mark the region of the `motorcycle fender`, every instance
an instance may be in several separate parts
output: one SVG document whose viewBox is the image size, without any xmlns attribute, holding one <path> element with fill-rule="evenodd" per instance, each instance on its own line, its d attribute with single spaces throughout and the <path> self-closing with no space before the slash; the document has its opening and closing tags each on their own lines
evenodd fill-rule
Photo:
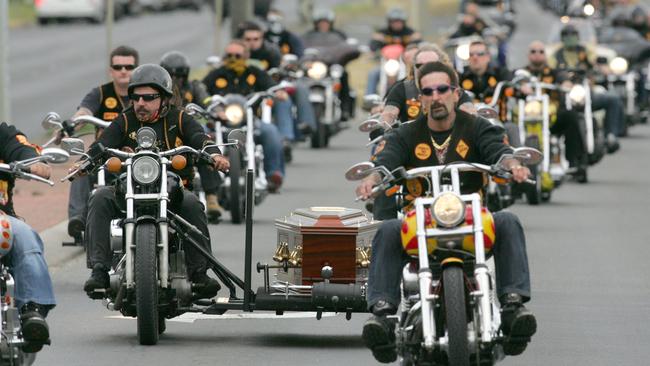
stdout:
<svg viewBox="0 0 650 366">
<path fill-rule="evenodd" d="M 312 103 L 325 103 L 325 95 L 320 93 L 313 93 L 313 92 L 309 94 L 309 101 Z"/>
</svg>

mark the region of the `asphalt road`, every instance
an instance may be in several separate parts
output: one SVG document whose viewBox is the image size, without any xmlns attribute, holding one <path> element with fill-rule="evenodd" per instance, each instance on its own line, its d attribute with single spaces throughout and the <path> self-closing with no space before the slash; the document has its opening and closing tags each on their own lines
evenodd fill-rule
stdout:
<svg viewBox="0 0 650 366">
<path fill-rule="evenodd" d="M 554 193 L 550 204 L 534 207 L 521 203 L 512 208 L 525 225 L 533 285 L 533 299 L 529 305 L 538 317 L 539 331 L 524 356 L 506 359 L 502 365 L 645 365 L 650 355 L 644 340 L 650 336 L 650 296 L 647 236 L 647 208 L 650 203 L 650 175 L 645 157 L 650 155 L 650 126 L 639 126 L 632 129 L 621 150 L 590 170 L 590 183 L 586 185 L 567 183 Z M 168 323 L 167 330 L 156 347 L 145 347 L 137 343 L 135 320 L 121 318 L 86 297 L 80 289 L 88 274 L 83 257 L 52 269 L 59 306 L 48 317 L 54 343 L 38 354 L 37 365 L 252 365 L 359 365 L 374 364 L 371 353 L 362 346 L 360 335 L 365 315 L 357 315 L 349 322 L 342 316 L 328 316 L 317 322 L 313 314 L 288 314 L 281 318 L 269 313 L 253 313 L 253 320 L 230 312 L 221 317 L 185 317 Z M 40 119 L 48 110 L 72 111 L 85 91 L 100 81 L 103 69 L 103 34 L 100 27 L 70 25 L 42 31 L 36 28 L 12 32 L 12 42 L 21 44 L 12 52 L 13 66 L 29 86 L 19 86 L 12 68 L 14 91 L 14 113 L 23 129 L 34 128 L 37 132 Z M 273 221 L 300 207 L 331 206 L 362 207 L 354 201 L 353 184 L 344 180 L 343 173 L 349 165 L 367 158 L 364 135 L 350 129 L 335 137 L 328 150 L 313 150 L 298 146 L 281 194 L 271 196 L 255 210 L 253 263 L 270 261 L 277 242 Z M 127 19 L 118 30 L 117 42 L 128 40 L 142 52 L 144 61 L 156 61 L 163 51 L 175 47 L 187 53 L 198 65 L 211 48 L 211 39 L 198 36 L 209 34 L 210 20 L 209 15 L 187 12 L 139 18 L 146 26 Z M 244 227 L 223 223 L 211 228 L 214 254 L 233 271 L 243 276 Z M 522 65 L 526 43 L 544 34 L 551 20 L 526 1 L 518 6 L 519 31 L 511 45 L 512 65 Z M 177 30 L 177 37 L 158 37 L 162 24 Z M 254 285 L 261 285 L 261 276 L 254 274 Z M 56 243 L 46 243 L 49 250 L 56 250 Z"/>
</svg>

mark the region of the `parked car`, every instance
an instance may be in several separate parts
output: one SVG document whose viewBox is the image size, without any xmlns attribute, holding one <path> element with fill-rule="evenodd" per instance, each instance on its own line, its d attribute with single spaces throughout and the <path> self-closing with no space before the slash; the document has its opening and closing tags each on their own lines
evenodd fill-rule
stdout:
<svg viewBox="0 0 650 366">
<path fill-rule="evenodd" d="M 86 19 L 94 23 L 101 23 L 105 20 L 107 13 L 107 0 L 35 0 L 34 4 L 37 20 L 39 24 L 44 25 L 53 20 Z M 116 20 L 125 15 L 139 12 L 140 6 L 139 0 L 114 0 L 114 15 Z"/>
</svg>

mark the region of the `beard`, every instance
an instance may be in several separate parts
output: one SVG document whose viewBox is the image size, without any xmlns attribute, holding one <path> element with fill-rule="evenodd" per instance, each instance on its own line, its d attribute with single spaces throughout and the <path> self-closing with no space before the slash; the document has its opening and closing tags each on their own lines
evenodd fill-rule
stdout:
<svg viewBox="0 0 650 366">
<path fill-rule="evenodd" d="M 136 107 L 135 109 L 135 113 L 138 120 L 142 122 L 147 122 L 151 121 L 154 114 L 154 113 L 149 111 L 144 107 Z"/>
<path fill-rule="evenodd" d="M 433 120 L 442 120 L 446 119 L 449 115 L 449 112 L 447 108 L 444 104 L 440 103 L 435 103 L 430 106 L 429 113 L 430 115 Z"/>
</svg>

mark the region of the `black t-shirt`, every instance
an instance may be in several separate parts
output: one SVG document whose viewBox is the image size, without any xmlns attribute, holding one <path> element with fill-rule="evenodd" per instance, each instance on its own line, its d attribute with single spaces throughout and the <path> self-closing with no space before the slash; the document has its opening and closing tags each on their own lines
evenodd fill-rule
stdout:
<svg viewBox="0 0 650 366">
<path fill-rule="evenodd" d="M 247 95 L 255 92 L 264 91 L 276 85 L 275 81 L 265 72 L 258 68 L 253 66 L 249 66 L 241 75 L 237 75 L 234 71 L 225 67 L 221 67 L 210 72 L 203 80 L 209 94 L 214 95 L 236 94 Z"/>
<path fill-rule="evenodd" d="M 99 87 L 95 87 L 83 98 L 79 106 L 79 108 L 83 107 L 91 111 L 95 116 L 101 108 L 101 95 Z M 124 96 L 120 96 L 121 101 L 123 106 L 129 106 L 129 99 L 128 94 Z"/>
<path fill-rule="evenodd" d="M 419 113 L 413 116 L 409 114 L 409 107 L 413 111 L 415 111 L 414 107 L 407 102 L 413 98 L 412 94 L 407 96 L 407 87 L 406 83 L 409 82 L 406 78 L 395 83 L 388 92 L 385 99 L 385 105 L 394 106 L 400 110 L 398 118 L 403 122 L 414 119 L 421 114 Z M 472 102 L 471 98 L 461 88 L 461 95 L 458 104 L 459 106 L 467 102 Z M 414 97 L 417 98 L 418 94 Z"/>
</svg>

